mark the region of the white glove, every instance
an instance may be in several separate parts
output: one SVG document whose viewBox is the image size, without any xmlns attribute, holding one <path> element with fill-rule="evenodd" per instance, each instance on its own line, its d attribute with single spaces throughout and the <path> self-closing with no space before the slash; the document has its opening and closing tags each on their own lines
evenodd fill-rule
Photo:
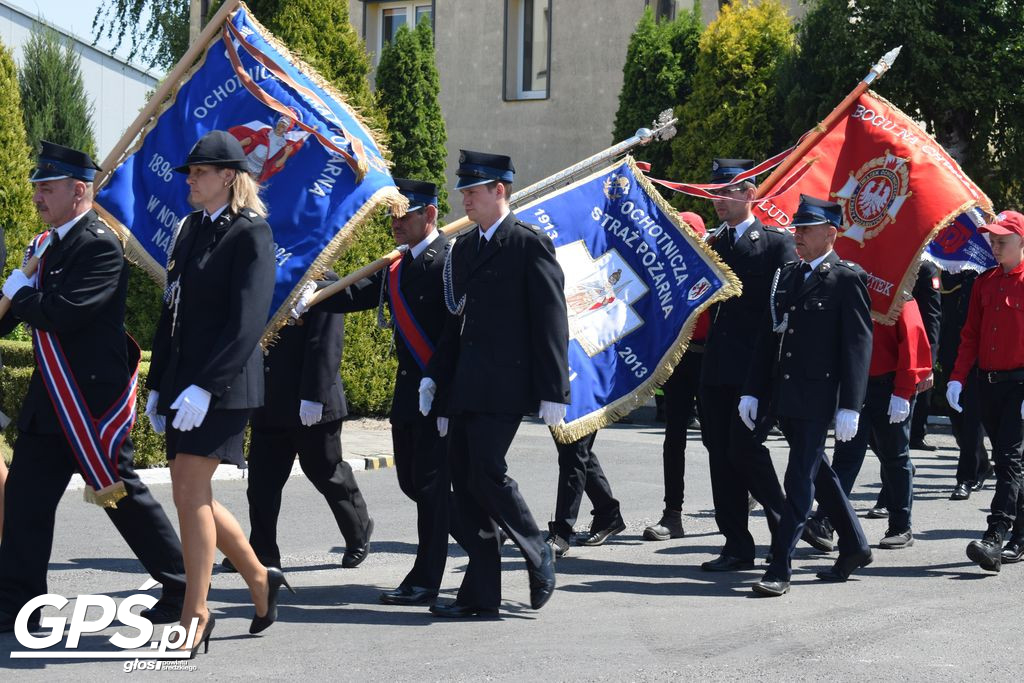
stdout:
<svg viewBox="0 0 1024 683">
<path fill-rule="evenodd" d="M 959 403 L 962 390 L 962 383 L 958 381 L 949 381 L 947 384 L 946 396 L 949 406 L 958 412 L 963 412 L 963 410 Z M 1024 414 L 1024 407 L 1022 407 L 1022 414 Z"/>
<path fill-rule="evenodd" d="M 759 401 L 756 397 L 744 395 L 739 399 L 738 410 L 739 416 L 744 425 L 750 430 L 754 430 L 758 411 Z"/>
<path fill-rule="evenodd" d="M 317 290 L 317 286 L 315 282 L 311 281 L 305 284 L 300 292 L 299 298 L 295 305 L 291 310 L 291 318 L 298 319 L 308 308 L 310 302 Z"/>
<path fill-rule="evenodd" d="M 556 426 L 562 422 L 567 412 L 567 405 L 565 404 L 546 401 L 542 400 L 539 407 L 538 412 L 539 416 L 547 426 Z"/>
<path fill-rule="evenodd" d="M 1024 419 L 1024 402 L 1022 402 L 1021 407 L 1021 415 L 1023 421 Z"/>
<path fill-rule="evenodd" d="M 323 415 L 323 403 L 304 400 L 300 400 L 299 416 L 301 424 L 308 427 L 317 424 L 321 419 Z"/>
<path fill-rule="evenodd" d="M 895 395 L 891 395 L 887 414 L 888 414 L 891 424 L 896 424 L 904 422 L 910 414 L 910 402 L 907 400 Z"/>
<path fill-rule="evenodd" d="M 166 417 L 157 413 L 157 406 L 159 398 L 159 391 L 150 391 L 148 396 L 145 413 L 150 422 L 154 432 L 161 434 L 165 432 L 166 424 Z"/>
<path fill-rule="evenodd" d="M 438 432 L 440 437 L 444 437 L 448 434 L 449 418 L 445 417 L 437 417 L 437 426 Z"/>
<path fill-rule="evenodd" d="M 839 409 L 836 414 L 835 419 L 835 440 L 842 442 L 846 442 L 852 440 L 858 431 L 859 421 L 859 413 L 855 411 L 847 409 Z"/>
<path fill-rule="evenodd" d="M 189 385 L 169 407 L 177 411 L 176 415 L 172 423 L 173 428 L 179 431 L 188 431 L 201 425 L 208 411 L 211 396 L 209 392 L 196 385 Z"/>
<path fill-rule="evenodd" d="M 428 377 L 422 377 L 419 387 L 419 409 L 422 415 L 426 416 L 429 415 L 436 391 L 437 387 L 435 381 Z"/>
<path fill-rule="evenodd" d="M 22 288 L 28 286 L 34 286 L 34 276 L 31 278 L 27 277 L 19 268 L 12 272 L 4 283 L 2 289 L 3 296 L 13 300 L 15 294 Z"/>
</svg>

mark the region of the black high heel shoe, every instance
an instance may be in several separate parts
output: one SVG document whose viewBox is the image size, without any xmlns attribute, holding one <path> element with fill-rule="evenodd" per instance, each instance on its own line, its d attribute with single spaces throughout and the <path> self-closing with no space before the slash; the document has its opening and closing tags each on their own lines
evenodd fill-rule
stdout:
<svg viewBox="0 0 1024 683">
<path fill-rule="evenodd" d="M 250 624 L 249 633 L 254 634 L 260 633 L 274 623 L 277 617 L 277 599 L 280 587 L 284 585 L 291 593 L 295 594 L 294 590 L 288 583 L 282 571 L 275 567 L 267 567 L 268 595 L 268 604 L 266 616 L 254 615 Z"/>
<path fill-rule="evenodd" d="M 188 659 L 193 659 L 198 651 L 199 645 L 204 645 L 204 654 L 207 654 L 209 649 L 209 640 L 215 625 L 215 617 L 211 614 L 198 641 L 194 644 L 189 653 Z"/>
</svg>

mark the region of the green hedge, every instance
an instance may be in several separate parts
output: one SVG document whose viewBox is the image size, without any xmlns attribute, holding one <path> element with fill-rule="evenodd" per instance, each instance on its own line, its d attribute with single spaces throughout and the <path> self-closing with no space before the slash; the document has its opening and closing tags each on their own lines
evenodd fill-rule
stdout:
<svg viewBox="0 0 1024 683">
<path fill-rule="evenodd" d="M 13 447 L 17 437 L 17 422 L 22 402 L 27 392 L 29 381 L 34 370 L 31 343 L 6 340 L 0 340 L 0 351 L 4 364 L 0 374 L 0 408 L 13 420 L 3 432 L 4 441 Z M 139 388 L 136 407 L 137 417 L 131 433 L 135 448 L 135 465 L 140 468 L 166 465 L 164 436 L 154 433 L 144 412 L 149 390 L 144 387 L 149 368 L 149 351 L 144 351 L 139 373 Z"/>
</svg>

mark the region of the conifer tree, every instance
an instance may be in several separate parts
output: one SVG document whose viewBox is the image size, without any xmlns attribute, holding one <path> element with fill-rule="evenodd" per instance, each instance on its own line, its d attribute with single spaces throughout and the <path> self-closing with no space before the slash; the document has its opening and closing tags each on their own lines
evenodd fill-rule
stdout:
<svg viewBox="0 0 1024 683">
<path fill-rule="evenodd" d="M 439 191 L 439 214 L 443 216 L 449 211 L 445 178 L 447 135 L 439 101 L 439 77 L 435 63 L 432 33 L 429 20 L 425 17 L 413 31 L 404 26 L 399 29 L 393 43 L 386 45 L 382 51 L 376 74 L 377 102 L 389 121 L 389 146 L 394 161 L 393 176 L 435 182 Z"/>
<path fill-rule="evenodd" d="M 31 200 L 32 191 L 28 179 L 31 171 L 30 150 L 26 140 L 16 68 L 10 51 L 0 43 L 0 228 L 3 232 L 8 257 L 3 267 L 4 278 L 12 270 L 20 266 L 24 249 L 29 242 L 42 228 Z"/>
</svg>

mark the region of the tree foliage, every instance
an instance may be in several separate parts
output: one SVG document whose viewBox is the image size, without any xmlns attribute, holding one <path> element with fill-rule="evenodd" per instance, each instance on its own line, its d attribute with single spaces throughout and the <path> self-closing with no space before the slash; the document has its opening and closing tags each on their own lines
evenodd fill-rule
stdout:
<svg viewBox="0 0 1024 683">
<path fill-rule="evenodd" d="M 1020 207 L 1021 175 L 1024 169 L 1024 95 L 1018 85 L 1024 68 L 1024 0 L 980 3 L 949 0 L 874 2 L 849 2 L 845 0 L 816 0 L 799 27 L 800 51 L 785 70 L 787 87 L 779 103 L 793 140 L 827 115 L 855 85 L 880 56 L 896 45 L 903 45 L 898 61 L 873 89 L 925 125 L 929 132 L 960 162 L 966 172 L 988 192 L 998 208 Z"/>
<path fill-rule="evenodd" d="M 644 12 L 630 40 L 623 72 L 623 83 L 619 96 L 619 104 L 614 123 L 612 144 L 617 143 L 632 136 L 638 128 L 650 125 L 662 110 L 674 108 L 689 100 L 702 26 L 699 14 L 695 11 L 680 10 L 673 21 L 656 21 L 649 7 Z M 652 165 L 652 175 L 665 178 L 671 163 L 672 149 L 666 144 L 655 144 L 643 151 L 642 157 Z"/>
<path fill-rule="evenodd" d="M 8 256 L 2 270 L 5 277 L 12 270 L 20 266 L 24 250 L 30 239 L 40 232 L 42 228 L 31 200 L 32 191 L 28 179 L 32 167 L 30 150 L 26 140 L 16 68 L 10 51 L 0 43 L 0 227 L 3 231 Z"/>
<path fill-rule="evenodd" d="M 95 159 L 96 149 L 92 126 L 93 108 L 87 97 L 80 67 L 80 58 L 69 41 L 65 41 L 52 29 L 42 28 L 31 35 L 22 48 L 22 65 L 18 73 L 25 129 L 31 151 L 39 150 L 39 140 L 45 140 L 84 151 Z"/>
<path fill-rule="evenodd" d="M 381 53 L 376 75 L 377 101 L 390 123 L 389 144 L 394 161 L 393 176 L 435 182 L 439 191 L 439 214 L 443 216 L 449 212 L 445 175 L 447 134 L 439 100 L 440 84 L 434 56 L 433 37 L 429 19 L 425 17 L 413 31 L 404 26 L 399 29 L 393 43 L 385 46 Z"/>
<path fill-rule="evenodd" d="M 780 65 L 794 49 L 794 33 L 790 18 L 779 0 L 764 0 L 757 2 L 737 0 L 722 7 L 718 18 L 710 24 L 700 38 L 692 93 L 688 101 L 677 110 L 679 135 L 672 142 L 673 162 L 670 172 L 672 179 L 705 183 L 713 157 L 731 157 L 765 159 L 777 146 L 775 127 L 778 116 L 775 106 L 777 81 Z M 706 202 L 695 203 L 678 200 L 682 204 L 709 217 L 710 213 Z"/>
<path fill-rule="evenodd" d="M 127 42 L 128 48 L 128 59 L 138 59 L 147 64 L 169 70 L 187 50 L 189 38 L 189 0 L 104 0 L 93 17 L 92 27 L 94 42 L 104 38 L 113 39 L 115 51 Z"/>
</svg>

